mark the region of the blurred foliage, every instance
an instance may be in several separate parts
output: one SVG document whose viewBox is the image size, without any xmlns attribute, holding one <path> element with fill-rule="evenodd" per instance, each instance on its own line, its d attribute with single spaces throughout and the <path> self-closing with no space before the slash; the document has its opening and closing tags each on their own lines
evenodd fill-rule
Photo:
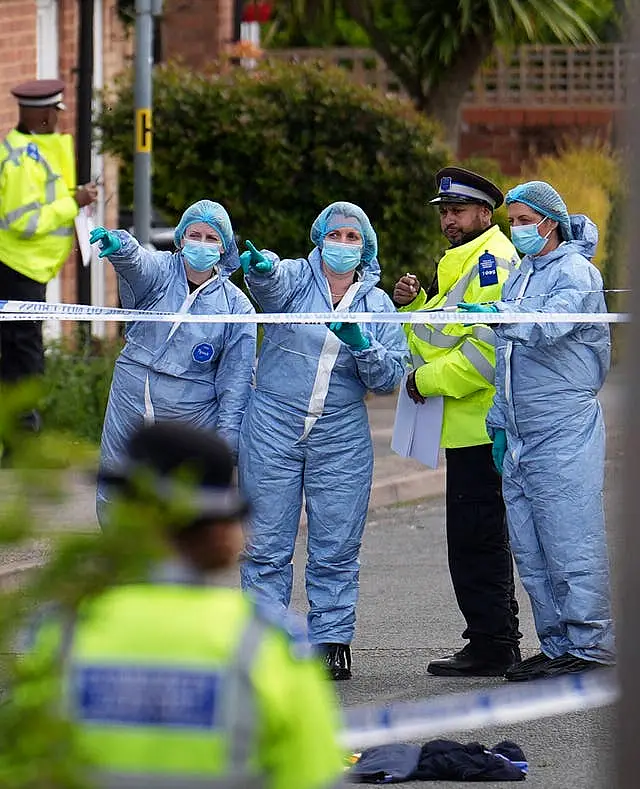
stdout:
<svg viewBox="0 0 640 789">
<path fill-rule="evenodd" d="M 73 436 L 95 444 L 99 443 L 115 360 L 121 349 L 122 341 L 116 340 L 103 342 L 94 337 L 89 345 L 78 343 L 72 338 L 48 345 L 45 358 L 45 374 L 43 384 L 43 395 L 39 406 L 45 425 Z"/>
<path fill-rule="evenodd" d="M 343 8 L 337 7 L 334 14 L 330 17 L 320 13 L 310 22 L 304 15 L 293 12 L 289 3 L 276 2 L 272 20 L 262 26 L 261 37 L 263 46 L 270 48 L 325 47 L 371 47 L 370 38 L 362 27 L 356 22 L 348 17 Z"/>
<path fill-rule="evenodd" d="M 595 41 L 597 36 L 592 26 L 599 28 L 616 13 L 611 0 L 505 0 L 500 3 L 490 0 L 433 0 L 427 3 L 422 0 L 276 0 L 276 14 L 282 29 L 291 31 L 290 45 L 300 45 L 306 37 L 306 45 L 317 45 L 318 40 L 324 40 L 324 44 L 335 46 L 339 21 L 346 17 L 359 25 L 378 54 L 399 80 L 418 108 L 439 121 L 449 133 L 454 134 L 458 121 L 458 110 L 476 72 L 497 43 L 508 44 L 555 42 L 571 44 Z"/>
<path fill-rule="evenodd" d="M 45 535 L 49 544 L 46 564 L 19 575 L 20 584 L 0 583 L 0 645 L 3 697 L 0 709 L 0 785 L 5 789 L 84 789 L 92 785 L 84 773 L 88 763 L 75 742 L 73 726 L 62 717 L 62 649 L 39 649 L 30 654 L 41 628 L 51 624 L 59 634 L 62 624 L 75 621 L 80 610 L 108 587 L 145 578 L 153 561 L 167 553 L 160 536 L 165 518 L 163 508 L 149 503 L 144 506 L 121 502 L 116 504 L 107 534 L 96 533 L 92 523 L 82 533 L 54 532 L 43 519 L 43 513 L 69 503 L 66 487 L 70 473 L 95 474 L 93 448 L 80 442 L 71 443 L 51 430 L 17 439 L 20 413 L 36 407 L 42 394 L 35 384 L 25 384 L 11 392 L 3 389 L 0 416 L 0 442 L 10 441 L 14 448 L 12 470 L 4 470 L 0 478 L 0 558 L 22 553 Z"/>
<path fill-rule="evenodd" d="M 437 127 L 414 109 L 411 103 L 354 83 L 340 68 L 315 64 L 292 65 L 262 62 L 255 70 L 229 67 L 208 75 L 197 75 L 173 65 L 156 69 L 154 83 L 155 130 L 154 141 L 153 203 L 175 220 L 189 204 L 204 197 L 221 201 L 229 211 L 237 233 L 285 257 L 306 257 L 313 246 L 308 238 L 312 221 L 325 206 L 339 199 L 354 202 L 366 211 L 378 233 L 383 286 L 388 290 L 408 267 L 427 280 L 443 245 L 436 211 L 425 205 L 434 188 L 434 173 L 448 162 L 448 154 L 437 140 Z M 130 74 L 118 83 L 115 97 L 105 98 L 105 109 L 99 121 L 105 150 L 120 157 L 123 202 L 132 200 L 133 153 L 132 148 L 133 97 Z"/>
</svg>

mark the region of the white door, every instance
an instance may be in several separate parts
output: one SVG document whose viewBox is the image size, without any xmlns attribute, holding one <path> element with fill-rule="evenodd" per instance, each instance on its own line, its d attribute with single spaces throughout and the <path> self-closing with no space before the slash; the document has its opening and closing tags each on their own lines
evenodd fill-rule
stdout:
<svg viewBox="0 0 640 789">
<path fill-rule="evenodd" d="M 59 74 L 58 19 L 58 0 L 36 0 L 36 39 L 37 61 L 37 77 L 41 79 L 58 78 Z M 60 303 L 61 295 L 60 278 L 57 276 L 47 284 L 47 301 Z M 61 324 L 57 321 L 44 322 L 44 330 L 45 338 L 52 339 L 60 336 Z"/>
</svg>

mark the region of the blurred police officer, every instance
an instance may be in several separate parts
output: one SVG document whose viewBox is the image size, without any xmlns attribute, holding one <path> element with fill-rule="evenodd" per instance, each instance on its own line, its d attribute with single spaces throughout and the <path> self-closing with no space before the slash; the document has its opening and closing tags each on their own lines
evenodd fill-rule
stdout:
<svg viewBox="0 0 640 789">
<path fill-rule="evenodd" d="M 229 447 L 215 434 L 176 422 L 144 426 L 130 439 L 126 465 L 105 478 L 114 488 L 113 507 L 143 505 L 146 513 L 158 512 L 165 528 L 171 558 L 158 566 L 150 583 L 114 587 L 82 609 L 74 630 L 67 639 L 65 708 L 78 725 L 79 744 L 97 770 L 97 787 L 249 787 L 262 785 L 276 789 L 317 789 L 341 785 L 342 757 L 338 744 L 335 699 L 320 663 L 309 656 L 305 640 L 296 639 L 268 612 L 238 589 L 225 588 L 222 571 L 235 564 L 244 540 L 240 518 L 246 513 L 246 504 L 232 483 L 233 461 Z M 175 501 L 189 502 L 187 510 L 174 508 Z"/>
<path fill-rule="evenodd" d="M 64 109 L 63 96 L 64 83 L 59 80 L 33 80 L 13 88 L 11 92 L 18 101 L 19 122 L 0 144 L 0 300 L 45 301 L 46 283 L 56 275 L 71 252 L 74 236 L 74 219 L 80 208 L 94 202 L 97 197 L 97 187 L 91 183 L 76 188 L 74 144 L 71 135 L 56 133 L 59 111 Z M 1 321 L 0 326 L 0 379 L 4 382 L 13 382 L 41 374 L 45 368 L 41 321 Z M 23 428 L 36 432 L 39 427 L 39 417 L 36 411 L 25 416 Z"/>
<path fill-rule="evenodd" d="M 448 561 L 456 598 L 467 625 L 462 637 L 470 642 L 453 655 L 429 663 L 428 672 L 439 676 L 499 676 L 520 659 L 518 625 L 513 573 L 500 480 L 492 461 L 491 444 L 484 422 L 493 399 L 495 364 L 494 334 L 488 326 L 458 324 L 405 326 L 416 369 L 406 379 L 407 392 L 414 402 L 423 403 L 430 396 L 444 396 L 444 411 L 441 444 L 446 450 L 447 469 L 446 506 Z M 502 284 L 519 261 L 512 243 L 493 222 L 493 211 L 504 201 L 501 191 L 487 179 L 458 167 L 446 167 L 436 174 L 438 195 L 429 202 L 439 208 L 441 230 L 451 245 L 437 265 L 436 278 L 426 293 L 415 276 L 406 274 L 396 284 L 393 295 L 395 303 L 407 311 L 453 307 L 460 301 L 486 302 L 500 298 Z"/>
</svg>

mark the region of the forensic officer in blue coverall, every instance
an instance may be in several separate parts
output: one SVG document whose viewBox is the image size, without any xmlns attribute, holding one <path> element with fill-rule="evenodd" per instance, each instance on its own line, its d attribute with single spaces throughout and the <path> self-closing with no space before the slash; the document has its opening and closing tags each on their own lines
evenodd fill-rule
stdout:
<svg viewBox="0 0 640 789">
<path fill-rule="evenodd" d="M 248 398 L 255 355 L 256 324 L 133 322 L 127 326 L 125 347 L 116 362 L 102 434 L 100 465 L 106 471 L 121 460 L 127 440 L 139 426 L 159 420 L 180 420 L 198 427 L 215 428 L 236 455 L 240 426 Z M 229 215 L 219 203 L 201 199 L 185 211 L 175 231 L 176 253 L 146 251 L 127 231 L 95 228 L 90 241 L 101 244 L 100 256 L 108 258 L 116 270 L 122 306 L 126 308 L 207 315 L 219 313 L 254 313 L 250 301 L 228 278 L 241 265 Z M 104 485 L 98 485 L 97 512 L 101 522 L 107 495 Z"/>
<path fill-rule="evenodd" d="M 605 446 L 604 420 L 597 394 L 605 380 L 610 361 L 610 336 L 606 323 L 544 322 L 545 313 L 606 313 L 602 277 L 591 261 L 598 241 L 597 227 L 587 216 L 569 214 L 559 193 L 546 182 L 535 181 L 517 185 L 506 197 L 514 246 L 525 255 L 519 269 L 513 272 L 503 288 L 502 300 L 490 305 L 460 304 L 465 310 L 511 312 L 531 316 L 530 322 L 492 325 L 497 338 L 496 397 L 487 419 L 496 465 L 503 475 L 503 490 L 512 549 L 522 582 L 529 595 L 542 651 L 507 670 L 505 678 L 515 681 L 573 673 L 615 662 L 615 654 L 603 501 Z"/>
<path fill-rule="evenodd" d="M 265 312 L 336 312 L 336 321 L 328 326 L 296 324 L 266 325 L 256 375 L 256 382 L 242 427 L 239 451 L 240 482 L 252 505 L 252 518 L 241 575 L 243 587 L 255 589 L 285 607 L 289 606 L 293 575 L 292 560 L 304 493 L 306 501 L 308 544 L 306 585 L 310 608 L 308 619 L 309 639 L 320 648 L 333 679 L 348 679 L 351 675 L 350 644 L 354 635 L 359 576 L 359 554 L 372 481 L 373 451 L 364 397 L 368 391 L 391 393 L 403 377 L 408 353 L 402 325 L 339 323 L 339 312 L 396 312 L 390 298 L 376 286 L 380 278 L 376 235 L 366 214 L 355 204 L 340 202 L 326 207 L 312 225 L 311 238 L 315 246 L 308 259 L 280 260 L 270 252 L 260 253 L 253 247 L 242 255 L 249 291 Z"/>
</svg>

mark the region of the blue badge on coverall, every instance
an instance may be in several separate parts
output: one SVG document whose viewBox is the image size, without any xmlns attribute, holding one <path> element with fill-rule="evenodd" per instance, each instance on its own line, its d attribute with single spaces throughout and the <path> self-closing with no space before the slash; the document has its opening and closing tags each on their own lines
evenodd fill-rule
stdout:
<svg viewBox="0 0 640 789">
<path fill-rule="evenodd" d="M 479 258 L 478 262 L 480 285 L 482 287 L 498 284 L 497 264 L 496 259 L 492 254 L 486 251 Z"/>
<path fill-rule="evenodd" d="M 195 362 L 203 363 L 210 361 L 213 356 L 214 351 L 213 346 L 209 343 L 203 342 L 205 343 L 200 343 L 194 346 L 192 350 L 192 357 Z"/>
<path fill-rule="evenodd" d="M 28 156 L 36 161 L 40 161 L 40 156 L 38 148 L 36 144 L 31 142 L 27 145 L 26 152 Z"/>
</svg>

